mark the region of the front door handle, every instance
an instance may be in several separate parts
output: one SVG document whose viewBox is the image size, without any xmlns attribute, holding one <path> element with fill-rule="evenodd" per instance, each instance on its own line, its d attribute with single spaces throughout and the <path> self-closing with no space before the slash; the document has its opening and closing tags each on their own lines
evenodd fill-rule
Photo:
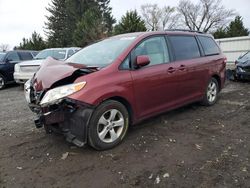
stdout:
<svg viewBox="0 0 250 188">
<path fill-rule="evenodd" d="M 167 71 L 169 72 L 167 73 L 171 73 L 175 72 L 176 69 L 172 67 L 169 67 Z"/>
<path fill-rule="evenodd" d="M 186 66 L 184 65 L 180 65 L 179 70 L 181 71 L 185 71 L 186 70 Z"/>
</svg>

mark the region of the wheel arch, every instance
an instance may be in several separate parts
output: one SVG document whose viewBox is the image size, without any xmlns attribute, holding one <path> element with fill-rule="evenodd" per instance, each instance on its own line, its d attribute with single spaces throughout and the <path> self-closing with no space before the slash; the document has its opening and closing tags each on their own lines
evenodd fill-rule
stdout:
<svg viewBox="0 0 250 188">
<path fill-rule="evenodd" d="M 134 111 L 131 105 L 128 101 L 128 100 L 123 97 L 119 96 L 111 96 L 113 97 L 106 98 L 106 99 L 101 102 L 104 102 L 110 100 L 118 101 L 119 102 L 124 105 L 127 110 L 129 114 L 129 123 L 132 124 L 133 124 L 134 120 Z"/>
<path fill-rule="evenodd" d="M 214 74 L 213 73 L 212 78 L 215 78 L 216 79 L 218 83 L 219 91 L 222 89 L 221 84 L 221 79 L 219 75 L 218 74 Z"/>
</svg>

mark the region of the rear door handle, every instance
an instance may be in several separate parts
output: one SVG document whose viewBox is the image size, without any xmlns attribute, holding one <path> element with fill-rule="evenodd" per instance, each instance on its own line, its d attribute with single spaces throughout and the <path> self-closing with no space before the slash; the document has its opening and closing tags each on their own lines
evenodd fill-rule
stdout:
<svg viewBox="0 0 250 188">
<path fill-rule="evenodd" d="M 184 65 L 180 65 L 179 70 L 181 71 L 185 71 L 186 70 L 186 66 Z"/>
<path fill-rule="evenodd" d="M 176 69 L 172 67 L 169 67 L 167 71 L 169 72 L 167 73 L 171 73 L 175 72 Z"/>
</svg>

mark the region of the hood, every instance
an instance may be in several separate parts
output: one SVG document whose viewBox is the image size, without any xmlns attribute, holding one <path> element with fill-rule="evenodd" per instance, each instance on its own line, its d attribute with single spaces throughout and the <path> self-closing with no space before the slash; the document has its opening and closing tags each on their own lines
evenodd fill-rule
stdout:
<svg viewBox="0 0 250 188">
<path fill-rule="evenodd" d="M 245 67 L 249 67 L 250 65 L 250 60 L 246 60 L 244 61 L 240 60 L 242 61 L 238 60 L 237 61 L 237 66 Z"/>
<path fill-rule="evenodd" d="M 40 91 L 48 89 L 52 87 L 69 84 L 74 82 L 75 79 L 83 75 L 89 73 L 94 72 L 98 69 L 96 68 L 87 68 L 86 66 L 82 64 L 66 63 L 65 62 L 56 60 L 50 57 L 51 58 L 48 58 L 42 63 L 40 68 L 34 76 L 32 81 L 34 85 L 34 87 L 36 91 Z"/>
<path fill-rule="evenodd" d="M 41 65 L 43 61 L 46 61 L 43 59 L 38 59 L 36 60 L 35 58 L 34 60 L 24 61 L 18 64 L 21 66 L 40 66 Z"/>
</svg>

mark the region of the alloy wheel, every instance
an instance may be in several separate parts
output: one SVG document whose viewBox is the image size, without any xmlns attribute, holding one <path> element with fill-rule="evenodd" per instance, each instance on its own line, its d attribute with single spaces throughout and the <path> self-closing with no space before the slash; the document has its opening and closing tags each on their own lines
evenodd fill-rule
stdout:
<svg viewBox="0 0 250 188">
<path fill-rule="evenodd" d="M 119 110 L 115 109 L 111 109 L 103 113 L 98 122 L 97 131 L 99 138 L 102 142 L 109 143 L 115 142 L 121 135 L 125 126 L 124 127 L 125 123 L 124 118 L 122 114 Z"/>
<path fill-rule="evenodd" d="M 4 88 L 5 84 L 4 78 L 0 75 L 0 89 Z"/>
<path fill-rule="evenodd" d="M 211 81 L 208 86 L 207 93 L 207 98 L 210 103 L 212 103 L 216 100 L 217 94 L 217 86 L 215 82 Z"/>
</svg>

